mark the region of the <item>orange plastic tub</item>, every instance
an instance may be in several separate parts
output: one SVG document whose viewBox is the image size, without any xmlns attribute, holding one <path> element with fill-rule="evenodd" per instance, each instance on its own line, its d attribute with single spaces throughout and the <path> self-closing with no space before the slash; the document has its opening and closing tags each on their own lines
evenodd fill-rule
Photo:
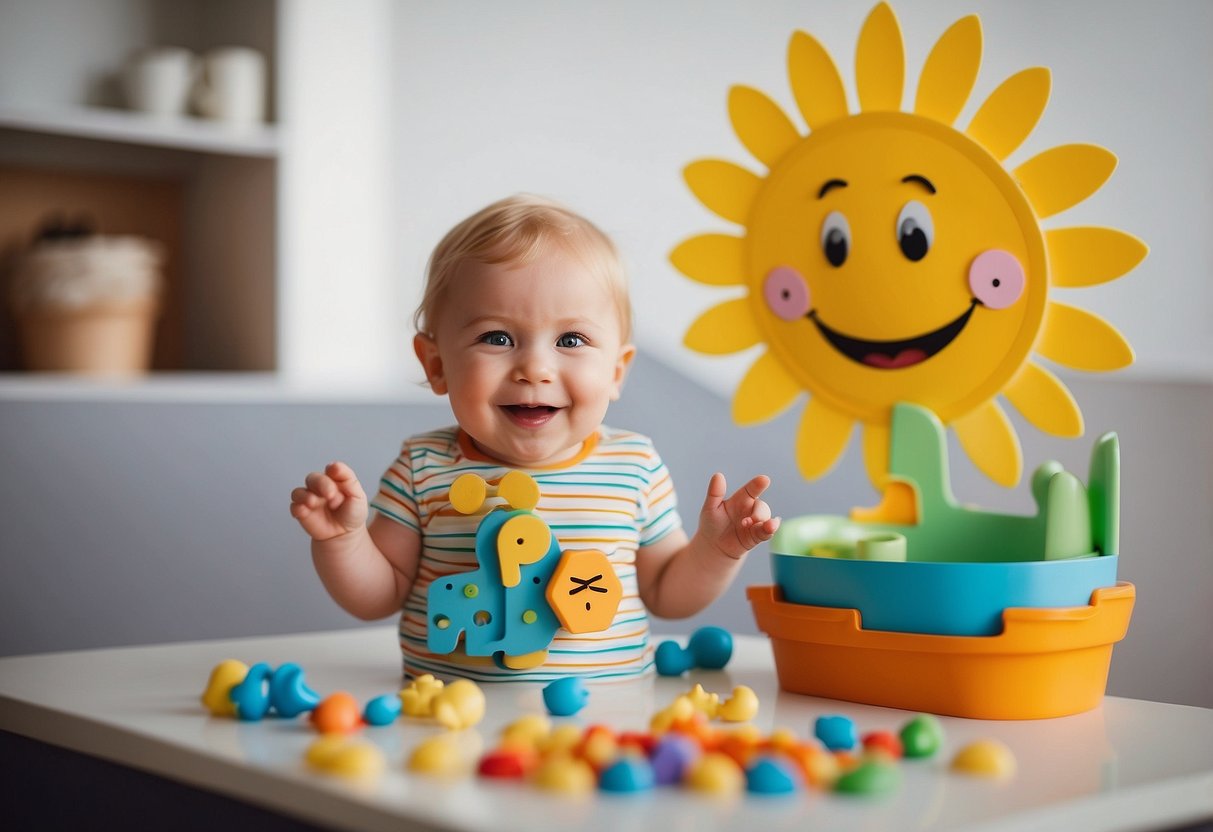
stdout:
<svg viewBox="0 0 1213 832">
<path fill-rule="evenodd" d="M 1059 717 L 1096 708 L 1104 695 L 1113 645 L 1125 636 L 1136 596 L 1133 584 L 1123 582 L 1093 591 L 1090 606 L 1061 608 L 1013 608 L 1003 611 L 1004 632 L 993 636 L 950 636 L 863 630 L 858 610 L 785 603 L 776 586 L 752 586 L 746 590 L 759 628 L 770 636 L 779 681 L 783 690 L 809 695 L 969 718 L 1014 720 Z"/>
</svg>

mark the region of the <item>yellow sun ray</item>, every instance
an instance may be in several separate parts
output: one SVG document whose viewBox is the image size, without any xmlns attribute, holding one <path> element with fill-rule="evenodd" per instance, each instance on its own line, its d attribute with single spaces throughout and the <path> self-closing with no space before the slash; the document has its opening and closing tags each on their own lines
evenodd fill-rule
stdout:
<svg viewBox="0 0 1213 832">
<path fill-rule="evenodd" d="M 1084 428 L 1082 413 L 1068 388 L 1052 373 L 1035 362 L 1028 361 L 1003 391 L 1007 399 L 1029 422 L 1042 431 L 1051 435 L 1068 438 L 1077 438 L 1083 434 Z"/>
<path fill-rule="evenodd" d="M 1115 169 L 1117 160 L 1114 154 L 1099 146 L 1088 144 L 1071 144 L 1051 148 L 1028 160 L 1014 170 L 1012 174 L 1022 188 L 1039 219 L 1045 219 L 1067 209 L 1091 196 L 1105 183 Z"/>
<path fill-rule="evenodd" d="M 693 162 L 684 169 L 684 177 L 691 190 L 704 206 L 723 219 L 744 225 L 763 181 L 750 171 L 730 162 L 719 160 L 708 159 Z"/>
<path fill-rule="evenodd" d="M 798 31 L 793 33 L 788 48 L 788 67 L 790 84 L 798 109 L 811 130 L 847 116 L 848 108 L 842 79 L 831 57 L 818 41 L 806 33 Z"/>
<path fill-rule="evenodd" d="M 729 115 L 736 134 L 750 153 L 768 168 L 772 168 L 801 138 L 800 134 L 778 105 L 763 93 L 753 88 L 739 85 L 730 90 L 728 102 Z"/>
<path fill-rule="evenodd" d="M 891 7 L 883 2 L 875 7 L 863 24 L 856 49 L 856 75 L 860 109 L 864 112 L 899 110 L 902 102 L 905 68 L 904 47 L 899 24 Z"/>
<path fill-rule="evenodd" d="M 749 425 L 760 423 L 775 417 L 791 406 L 796 399 L 804 393 L 801 386 L 787 371 L 782 363 L 770 352 L 765 352 L 749 369 L 736 391 L 732 404 L 732 414 L 736 424 Z"/>
<path fill-rule="evenodd" d="M 890 430 L 888 425 L 872 423 L 863 424 L 862 437 L 863 459 L 869 479 L 877 488 L 883 488 L 887 479 L 890 447 Z"/>
<path fill-rule="evenodd" d="M 918 115 L 950 125 L 954 122 L 970 96 L 980 68 L 982 49 L 982 35 L 979 17 L 970 15 L 957 21 L 942 35 L 929 54 L 921 73 L 913 111 Z"/>
<path fill-rule="evenodd" d="M 694 321 L 684 337 L 684 344 L 691 349 L 702 353 L 716 355 L 732 354 L 749 348 L 760 342 L 762 336 L 749 309 L 749 301 L 743 297 L 725 302 L 709 309 Z"/>
<path fill-rule="evenodd" d="M 816 398 L 811 398 L 804 411 L 798 430 L 796 441 L 796 459 L 799 470 L 806 479 L 816 479 L 831 470 L 841 456 L 850 438 L 854 425 L 853 419 L 819 402 Z"/>
<path fill-rule="evenodd" d="M 1000 485 L 1012 487 L 1018 483 L 1022 473 L 1022 452 L 1017 435 L 1005 412 L 995 401 L 991 400 L 952 423 L 962 448 L 980 471 Z"/>
<path fill-rule="evenodd" d="M 1043 323 L 1036 345 L 1036 352 L 1048 359 L 1069 368 L 1092 371 L 1107 371 L 1124 368 L 1133 362 L 1134 355 L 1132 348 L 1118 330 L 1098 315 L 1073 306 L 1051 300 L 1046 307 Z"/>
<path fill-rule="evenodd" d="M 1037 67 L 1024 70 L 1005 80 L 981 105 L 965 132 L 998 160 L 1003 160 L 1016 150 L 1033 130 L 1044 112 L 1051 91 L 1051 75 L 1047 68 Z"/>
<path fill-rule="evenodd" d="M 1117 229 L 1102 227 L 1070 227 L 1045 231 L 1051 285 L 1064 288 L 1077 288 L 1096 285 L 1117 279 L 1136 267 L 1148 253 L 1148 248 L 1144 242 L 1132 235 Z"/>
<path fill-rule="evenodd" d="M 670 261 L 682 274 L 699 283 L 716 286 L 739 286 L 745 283 L 744 258 L 744 241 L 740 238 L 723 234 L 705 234 L 690 238 L 676 247 L 670 254 Z"/>
</svg>

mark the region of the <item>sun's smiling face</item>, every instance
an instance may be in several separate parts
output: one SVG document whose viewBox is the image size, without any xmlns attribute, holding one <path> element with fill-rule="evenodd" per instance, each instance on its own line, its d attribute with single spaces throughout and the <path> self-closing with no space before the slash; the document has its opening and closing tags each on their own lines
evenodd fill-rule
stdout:
<svg viewBox="0 0 1213 832">
<path fill-rule="evenodd" d="M 1039 329 L 1045 305 L 1043 238 L 1028 205 L 1010 176 L 969 139 L 929 120 L 909 114 L 881 113 L 856 116 L 814 132 L 771 171 L 753 204 L 747 240 L 750 299 L 767 342 L 804 388 L 854 418 L 867 422 L 886 422 L 896 402 L 923 403 L 947 422 L 997 393 L 1022 364 Z M 982 276 L 982 264 L 1000 258 L 1005 271 Z"/>
<path fill-rule="evenodd" d="M 718 356 L 766 346 L 740 383 L 733 401 L 733 417 L 742 425 L 768 420 L 809 394 L 796 439 L 796 460 L 806 479 L 821 476 L 838 461 L 859 423 L 868 473 L 878 487 L 886 480 L 892 407 L 900 401 L 926 406 L 951 427 L 976 466 L 1002 485 L 1015 485 L 1023 467 L 1018 438 L 998 399 L 1002 396 L 1039 429 L 1057 436 L 1081 436 L 1082 415 L 1067 387 L 1035 357 L 1085 371 L 1108 371 L 1131 364 L 1133 351 L 1116 328 L 1088 311 L 1051 299 L 1052 289 L 1076 289 L 1115 280 L 1133 269 L 1148 251 L 1142 241 L 1118 229 L 1085 226 L 1043 229 L 1039 223 L 1094 195 L 1113 172 L 1116 157 L 1095 145 L 1071 144 L 1048 149 L 1009 169 L 1003 164 L 1027 139 L 1044 113 L 1052 83 L 1047 68 L 1027 68 L 1005 79 L 979 106 L 964 130 L 953 126 L 974 88 L 984 46 L 977 16 L 958 19 L 933 46 L 924 64 L 912 111 L 904 111 L 904 47 L 896 15 L 882 1 L 864 22 L 856 49 L 857 113 L 850 112 L 841 76 L 825 48 L 807 33 L 794 32 L 788 47 L 788 77 L 807 135 L 765 93 L 740 85 L 729 91 L 729 115 L 738 139 L 766 170 L 762 175 L 728 161 L 707 158 L 687 165 L 685 179 L 700 202 L 717 216 L 742 228 L 742 234 L 707 233 L 686 239 L 670 255 L 675 267 L 698 283 L 746 291 L 703 312 L 684 336 L 687 347 Z"/>
</svg>

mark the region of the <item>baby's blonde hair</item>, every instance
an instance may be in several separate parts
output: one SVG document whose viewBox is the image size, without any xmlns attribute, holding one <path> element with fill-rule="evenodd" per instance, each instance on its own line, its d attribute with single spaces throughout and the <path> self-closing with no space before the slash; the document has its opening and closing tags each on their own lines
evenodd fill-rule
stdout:
<svg viewBox="0 0 1213 832">
<path fill-rule="evenodd" d="M 559 245 L 579 258 L 612 292 L 620 319 L 622 343 L 630 343 L 632 315 L 625 270 L 617 250 L 610 238 L 591 222 L 557 202 L 531 194 L 518 194 L 492 203 L 454 226 L 436 246 L 428 262 L 424 296 L 413 318 L 417 331 L 431 335 L 442 304 L 460 267 L 469 260 L 490 264 L 525 265 L 552 245 Z"/>
</svg>

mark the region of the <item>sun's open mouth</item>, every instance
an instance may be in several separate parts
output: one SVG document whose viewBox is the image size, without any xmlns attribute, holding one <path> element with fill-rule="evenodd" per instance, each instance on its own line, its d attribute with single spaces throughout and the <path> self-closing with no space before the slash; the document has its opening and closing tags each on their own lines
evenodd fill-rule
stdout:
<svg viewBox="0 0 1213 832">
<path fill-rule="evenodd" d="M 928 359 L 939 352 L 954 340 L 964 328 L 978 304 L 978 300 L 973 300 L 966 311 L 951 322 L 931 332 L 908 339 L 881 341 L 860 339 L 845 335 L 832 329 L 821 321 L 814 309 L 805 315 L 812 321 L 831 345 L 845 356 L 861 364 L 879 369 L 899 369 L 916 365 Z"/>
</svg>

